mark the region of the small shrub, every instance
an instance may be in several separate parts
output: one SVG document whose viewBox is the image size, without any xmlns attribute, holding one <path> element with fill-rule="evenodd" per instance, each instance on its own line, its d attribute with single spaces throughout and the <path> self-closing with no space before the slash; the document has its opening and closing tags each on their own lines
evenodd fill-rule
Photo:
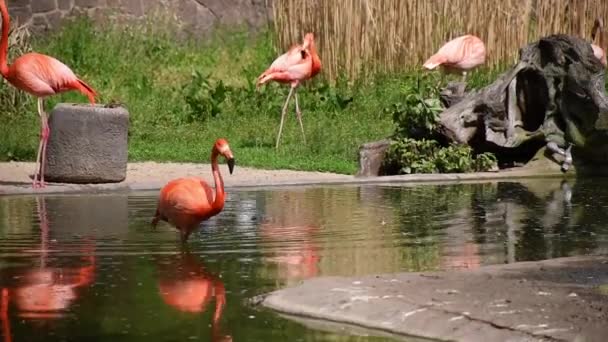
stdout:
<svg viewBox="0 0 608 342">
<path fill-rule="evenodd" d="M 411 82 L 405 83 L 401 91 L 405 94 L 403 101 L 398 102 L 384 109 L 384 113 L 391 114 L 396 127 L 395 136 L 400 137 L 407 137 L 417 139 L 429 138 L 433 136 L 435 129 L 438 116 L 442 109 L 438 96 L 439 92 L 436 86 L 434 86 L 424 78 L 418 77 L 415 83 Z"/>
<path fill-rule="evenodd" d="M 490 170 L 496 166 L 496 158 L 491 153 L 485 153 L 474 156 L 472 150 L 469 146 L 459 145 L 451 145 L 443 148 L 437 141 L 424 139 L 419 140 L 408 138 L 400 138 L 392 141 L 384 161 L 384 168 L 392 173 L 399 174 L 428 173 L 458 173 Z"/>
<path fill-rule="evenodd" d="M 216 82 L 212 82 L 207 75 L 205 75 L 198 71 L 194 71 L 191 78 L 190 82 L 183 86 L 184 100 L 189 108 L 186 117 L 186 122 L 201 121 L 205 121 L 211 117 L 216 117 L 221 111 L 221 105 L 226 98 L 230 88 L 225 85 L 222 80 Z"/>
</svg>

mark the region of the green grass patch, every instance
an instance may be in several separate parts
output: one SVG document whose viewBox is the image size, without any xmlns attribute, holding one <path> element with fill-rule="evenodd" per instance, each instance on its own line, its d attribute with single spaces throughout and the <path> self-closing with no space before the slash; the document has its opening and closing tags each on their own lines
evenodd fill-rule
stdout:
<svg viewBox="0 0 608 342">
<path fill-rule="evenodd" d="M 257 76 L 282 52 L 274 49 L 272 33 L 266 32 L 253 36 L 242 32 L 219 32 L 206 43 L 191 38 L 178 39 L 168 30 L 147 24 L 136 26 L 94 28 L 88 19 L 77 19 L 58 33 L 31 41 L 34 50 L 54 56 L 65 63 L 100 93 L 100 103 L 122 102 L 130 111 L 129 161 L 208 162 L 210 148 L 217 137 L 227 138 L 240 165 L 271 169 L 291 169 L 325 171 L 352 174 L 356 172 L 358 147 L 363 143 L 388 137 L 396 130 L 392 115 L 384 109 L 403 100 L 420 78 L 419 70 L 400 74 L 374 75 L 353 84 L 340 80 L 330 85 L 322 76 L 302 86 L 298 91 L 308 143 L 303 145 L 292 102 L 279 150 L 274 148 L 282 104 L 289 90 L 286 85 L 270 84 L 256 92 L 254 83 Z M 26 97 L 12 102 L 3 100 L 13 94 L 4 81 L 0 88 L 0 102 L 3 106 L 0 116 L 0 160 L 34 160 L 38 143 L 39 123 L 34 98 Z M 83 96 L 72 92 L 50 98 L 45 105 L 49 112 L 57 102 L 87 102 Z M 477 72 L 472 74 L 472 86 L 483 86 L 497 73 Z"/>
</svg>

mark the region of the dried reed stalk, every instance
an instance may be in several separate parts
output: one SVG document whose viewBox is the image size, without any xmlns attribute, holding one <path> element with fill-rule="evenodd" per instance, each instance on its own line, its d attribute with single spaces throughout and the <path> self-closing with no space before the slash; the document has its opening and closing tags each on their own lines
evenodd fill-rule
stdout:
<svg viewBox="0 0 608 342">
<path fill-rule="evenodd" d="M 273 17 L 279 45 L 283 50 L 302 40 L 304 32 L 311 31 L 315 33 L 320 56 L 323 62 L 325 75 L 330 79 L 335 79 L 340 72 L 344 72 L 350 79 L 378 71 L 396 71 L 418 67 L 446 41 L 457 36 L 468 33 L 477 35 L 485 41 L 488 51 L 487 65 L 491 67 L 513 63 L 517 58 L 519 48 L 528 43 L 548 34 L 563 33 L 578 35 L 589 40 L 594 19 L 599 15 L 608 20 L 608 1 L 602 0 L 375 0 L 274 0 L 273 5 Z"/>
</svg>

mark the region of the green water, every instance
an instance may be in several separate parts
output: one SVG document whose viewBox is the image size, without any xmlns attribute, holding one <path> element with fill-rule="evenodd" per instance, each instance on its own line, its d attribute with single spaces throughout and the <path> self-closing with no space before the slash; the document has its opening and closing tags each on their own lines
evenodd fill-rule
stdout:
<svg viewBox="0 0 608 342">
<path fill-rule="evenodd" d="M 172 227 L 162 223 L 155 232 L 149 224 L 155 208 L 156 192 L 113 195 L 17 196 L 0 197 L 0 285 L 8 306 L 1 326 L 4 341 L 187 341 L 393 341 L 386 337 L 374 337 L 350 327 L 321 331 L 284 318 L 268 310 L 248 305 L 246 299 L 313 277 L 332 275 L 354 275 L 442 269 L 457 270 L 486 265 L 608 252 L 608 189 L 606 181 L 586 181 L 537 180 L 527 182 L 418 186 L 412 187 L 386 186 L 293 187 L 268 190 L 229 189 L 225 209 L 220 215 L 204 223 L 200 231 L 192 235 L 187 250 L 180 245 L 178 235 Z"/>
</svg>

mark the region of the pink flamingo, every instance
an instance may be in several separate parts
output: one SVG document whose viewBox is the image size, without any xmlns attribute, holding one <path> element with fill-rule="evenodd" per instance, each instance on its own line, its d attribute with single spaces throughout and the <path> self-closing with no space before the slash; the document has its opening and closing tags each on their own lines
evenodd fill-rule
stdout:
<svg viewBox="0 0 608 342">
<path fill-rule="evenodd" d="M 591 40 L 594 41 L 597 34 L 599 33 L 599 40 L 598 44 L 600 45 L 591 44 L 595 57 L 600 60 L 600 61 L 604 67 L 608 66 L 608 63 L 606 54 L 602 47 L 604 46 L 604 41 L 603 22 L 601 18 L 597 18 L 594 23 L 592 30 Z"/>
<path fill-rule="evenodd" d="M 10 23 L 9 13 L 4 0 L 0 0 L 0 7 L 2 18 L 2 35 L 0 43 L 0 73 L 13 86 L 38 98 L 38 110 L 41 120 L 41 134 L 33 182 L 33 188 L 45 187 L 44 176 L 44 169 L 46 158 L 46 147 L 50 132 L 47 116 L 43 108 L 43 101 L 45 97 L 72 90 L 77 90 L 87 96 L 91 104 L 95 103 L 96 92 L 84 82 L 76 77 L 72 70 L 63 63 L 52 57 L 37 53 L 28 53 L 16 58 L 11 66 L 7 65 L 8 39 Z"/>
<path fill-rule="evenodd" d="M 307 33 L 304 38 L 303 44 L 299 45 L 295 45 L 287 52 L 275 59 L 269 68 L 258 77 L 257 85 L 258 87 L 270 81 L 275 81 L 281 83 L 290 84 L 291 88 L 282 110 L 280 126 L 278 134 L 275 148 L 278 148 L 288 104 L 293 93 L 295 92 L 295 97 L 296 115 L 299 122 L 304 142 L 306 141 L 302 119 L 302 114 L 300 110 L 298 101 L 297 88 L 300 83 L 317 75 L 321 69 L 321 62 L 316 50 L 313 33 Z"/>
<path fill-rule="evenodd" d="M 485 63 L 486 55 L 486 49 L 482 40 L 474 35 L 463 35 L 450 41 L 445 44 L 423 64 L 423 67 L 431 71 L 441 65 L 444 72 L 451 73 L 461 73 L 463 83 L 466 79 L 467 71 L 471 70 Z"/>
<path fill-rule="evenodd" d="M 197 177 L 188 177 L 171 180 L 161 189 L 156 212 L 151 224 L 155 227 L 160 219 L 175 226 L 180 232 L 182 243 L 186 242 L 189 236 L 199 225 L 202 221 L 218 214 L 223 210 L 225 198 L 224 185 L 219 169 L 217 158 L 221 154 L 227 161 L 230 174 L 232 174 L 235 163 L 234 157 L 226 140 L 222 138 L 216 140 L 211 153 L 212 170 L 215 186 L 215 198 L 212 189 L 205 180 Z"/>
</svg>

